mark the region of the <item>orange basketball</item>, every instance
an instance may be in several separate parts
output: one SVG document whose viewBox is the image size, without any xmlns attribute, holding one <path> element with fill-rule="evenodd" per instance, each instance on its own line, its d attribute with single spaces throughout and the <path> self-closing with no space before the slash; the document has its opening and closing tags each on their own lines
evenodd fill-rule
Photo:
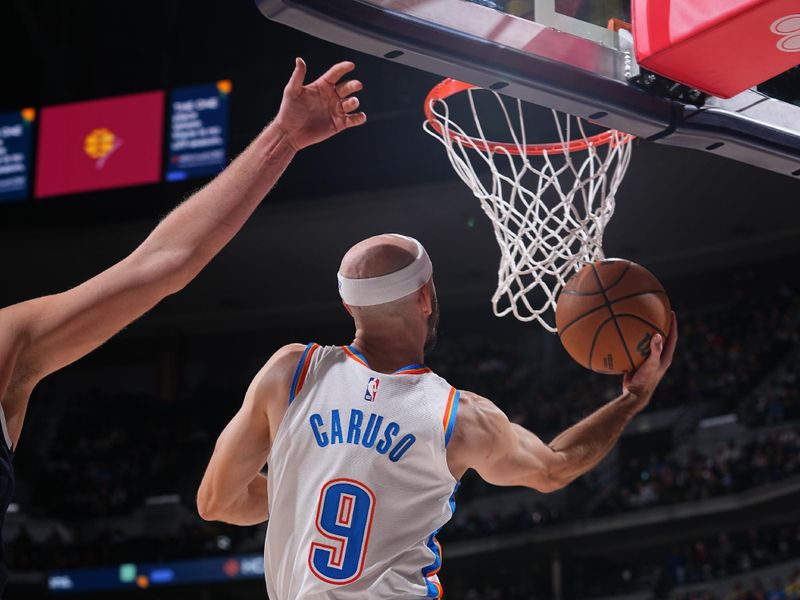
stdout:
<svg viewBox="0 0 800 600">
<path fill-rule="evenodd" d="M 670 302 L 662 285 L 650 272 L 638 264 L 623 259 L 608 259 L 587 265 L 568 280 L 557 301 L 556 323 L 560 339 L 567 352 L 580 364 L 598 373 L 617 374 L 633 371 L 641 365 L 650 353 L 650 339 L 658 332 L 666 339 L 671 323 Z"/>
</svg>

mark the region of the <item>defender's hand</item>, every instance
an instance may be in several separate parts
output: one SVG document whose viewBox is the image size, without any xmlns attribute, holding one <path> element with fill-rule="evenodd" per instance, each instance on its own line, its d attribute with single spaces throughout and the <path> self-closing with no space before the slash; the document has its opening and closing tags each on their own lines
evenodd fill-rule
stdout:
<svg viewBox="0 0 800 600">
<path fill-rule="evenodd" d="M 678 335 L 676 315 L 673 310 L 672 314 L 670 332 L 665 344 L 661 335 L 654 335 L 650 342 L 650 355 L 647 359 L 635 372 L 625 374 L 623 382 L 623 392 L 630 394 L 640 410 L 647 406 L 651 397 L 657 386 L 672 362 Z"/>
<path fill-rule="evenodd" d="M 361 125 L 366 122 L 366 115 L 362 112 L 355 112 L 359 106 L 359 98 L 350 95 L 364 88 L 359 80 L 348 80 L 340 83 L 340 79 L 356 67 L 353 62 L 342 62 L 333 66 L 321 77 L 309 85 L 303 85 L 307 69 L 305 63 L 301 58 L 297 58 L 295 69 L 284 91 L 282 103 L 275 122 L 285 132 L 293 146 L 297 150 L 322 141 L 347 128 Z"/>
</svg>

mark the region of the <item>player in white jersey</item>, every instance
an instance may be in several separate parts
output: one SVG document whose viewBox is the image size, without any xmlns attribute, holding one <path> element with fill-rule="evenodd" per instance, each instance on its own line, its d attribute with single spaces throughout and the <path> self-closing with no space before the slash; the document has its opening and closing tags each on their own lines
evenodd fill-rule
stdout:
<svg viewBox="0 0 800 600">
<path fill-rule="evenodd" d="M 274 354 L 252 382 L 242 406 L 220 436 L 197 495 L 202 518 L 244 525 L 269 521 L 265 546 L 265 575 L 271 600 L 440 598 L 443 592 L 437 576 L 442 555 L 435 534 L 453 516 L 455 488 L 466 469 L 475 469 L 486 481 L 498 485 L 524 485 L 543 492 L 556 491 L 595 466 L 610 450 L 631 418 L 647 406 L 653 392 L 671 362 L 677 337 L 675 318 L 668 340 L 653 337 L 650 357 L 635 374 L 624 377 L 621 395 L 546 444 L 529 431 L 512 423 L 492 402 L 473 393 L 458 390 L 423 366 L 425 349 L 435 340 L 438 310 L 430 260 L 418 241 L 398 235 L 382 235 L 360 242 L 344 255 L 339 274 L 340 295 L 357 328 L 354 341 L 346 347 L 290 344 Z M 269 465 L 266 485 L 259 472 L 266 461 Z"/>
</svg>

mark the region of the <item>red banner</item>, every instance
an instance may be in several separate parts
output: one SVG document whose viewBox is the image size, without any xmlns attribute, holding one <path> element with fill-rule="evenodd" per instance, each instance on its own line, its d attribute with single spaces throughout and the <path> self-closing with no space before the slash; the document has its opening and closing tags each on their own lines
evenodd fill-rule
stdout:
<svg viewBox="0 0 800 600">
<path fill-rule="evenodd" d="M 164 92 L 157 91 L 146 93 L 47 107 L 41 110 L 35 186 L 35 194 L 38 198 L 78 192 L 158 182 L 161 174 L 164 109 Z"/>
</svg>

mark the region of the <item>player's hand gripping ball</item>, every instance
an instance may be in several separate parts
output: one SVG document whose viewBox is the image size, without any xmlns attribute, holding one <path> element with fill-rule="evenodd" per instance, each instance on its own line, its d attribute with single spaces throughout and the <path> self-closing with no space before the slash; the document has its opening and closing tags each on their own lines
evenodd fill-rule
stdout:
<svg viewBox="0 0 800 600">
<path fill-rule="evenodd" d="M 569 279 L 560 294 L 557 302 L 556 323 L 561 342 L 572 358 L 585 367 L 599 373 L 618 374 L 635 371 L 650 355 L 650 340 L 657 332 L 667 339 L 672 321 L 670 303 L 663 286 L 650 272 L 638 264 L 623 259 L 609 259 L 589 264 Z"/>
</svg>

